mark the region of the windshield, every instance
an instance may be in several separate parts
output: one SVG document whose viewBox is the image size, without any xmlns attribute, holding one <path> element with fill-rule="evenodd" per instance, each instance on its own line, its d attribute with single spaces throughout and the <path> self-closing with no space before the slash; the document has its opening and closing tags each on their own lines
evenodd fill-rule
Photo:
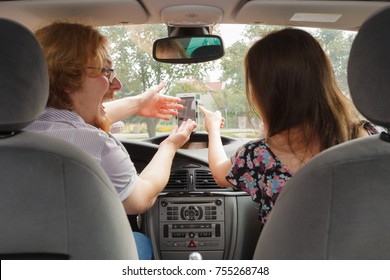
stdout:
<svg viewBox="0 0 390 280">
<path fill-rule="evenodd" d="M 129 26 L 101 27 L 100 30 L 109 38 L 111 45 L 111 52 L 117 77 L 121 80 L 123 86 L 121 90 L 116 93 L 117 98 L 136 95 L 165 80 L 166 87 L 163 93 L 172 96 L 187 94 L 194 95 L 200 104 L 213 111 L 220 110 L 225 120 L 225 125 L 221 132 L 223 135 L 236 138 L 258 138 L 263 136 L 262 127 L 262 122 L 251 110 L 246 100 L 243 61 L 246 52 L 253 43 L 271 31 L 285 28 L 281 26 L 238 25 L 220 25 L 215 27 L 213 33 L 222 37 L 225 49 L 225 55 L 220 59 L 211 62 L 192 64 L 166 64 L 155 61 L 152 56 L 152 48 L 154 40 L 167 36 L 167 30 L 165 25 L 145 25 L 141 26 Z M 303 28 L 314 36 L 321 44 L 331 60 L 339 86 L 344 93 L 349 96 L 347 80 L 347 65 L 350 49 L 356 32 L 325 29 Z M 168 121 L 133 116 L 112 126 L 111 131 L 122 139 L 144 139 L 169 133 L 177 122 L 175 118 Z M 198 126 L 197 131 L 205 131 L 203 123 L 202 114 L 198 113 Z"/>
</svg>

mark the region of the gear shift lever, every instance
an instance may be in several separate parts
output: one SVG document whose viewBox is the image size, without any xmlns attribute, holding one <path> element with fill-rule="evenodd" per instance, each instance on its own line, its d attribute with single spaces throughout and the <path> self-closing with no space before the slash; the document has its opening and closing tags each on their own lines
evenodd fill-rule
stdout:
<svg viewBox="0 0 390 280">
<path fill-rule="evenodd" d="M 192 252 L 189 256 L 189 260 L 201 260 L 203 259 L 201 254 L 197 252 Z"/>
</svg>

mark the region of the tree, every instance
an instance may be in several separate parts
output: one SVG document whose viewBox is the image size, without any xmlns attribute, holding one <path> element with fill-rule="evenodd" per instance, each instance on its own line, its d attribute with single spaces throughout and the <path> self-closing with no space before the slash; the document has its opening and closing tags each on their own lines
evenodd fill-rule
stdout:
<svg viewBox="0 0 390 280">
<path fill-rule="evenodd" d="M 238 127 L 238 123 L 237 116 L 243 116 L 247 110 L 247 103 L 245 97 L 245 86 L 243 64 L 243 59 L 248 46 L 243 41 L 237 41 L 225 50 L 225 55 L 220 63 L 223 71 L 221 78 L 225 83 L 225 87 L 221 94 L 215 95 L 215 99 L 218 109 L 224 114 L 226 121 L 226 128 Z"/>
<path fill-rule="evenodd" d="M 332 64 L 336 79 L 341 90 L 345 93 L 349 93 L 349 89 L 347 81 L 347 66 L 349 57 L 349 53 L 354 39 L 357 33 L 353 32 L 349 32 L 338 30 L 316 29 L 309 29 L 308 31 L 318 40 L 324 49 L 328 56 Z"/>
<path fill-rule="evenodd" d="M 248 25 L 244 32 L 244 39 L 247 43 L 251 44 L 267 35 L 268 33 L 286 28 L 285 26 L 265 25 Z"/>
<path fill-rule="evenodd" d="M 196 81 L 192 80 L 188 80 L 186 81 L 179 81 L 173 84 L 170 90 L 170 94 L 176 96 L 176 94 L 181 93 L 205 93 L 207 90 L 203 82 Z"/>
<path fill-rule="evenodd" d="M 347 65 L 351 46 L 357 32 L 351 32 L 339 30 L 312 28 L 303 28 L 319 41 L 321 45 L 327 54 L 332 64 L 335 75 L 341 90 L 346 93 L 348 92 L 347 75 Z M 245 36 L 250 43 L 261 38 L 268 33 L 275 30 L 286 28 L 282 26 L 250 26 L 246 31 Z"/>
<path fill-rule="evenodd" d="M 139 25 L 141 26 L 115 27 L 105 27 L 101 28 L 101 32 L 109 38 L 112 57 L 115 63 L 116 72 L 122 83 L 122 89 L 116 94 L 119 98 L 138 94 L 163 81 L 167 82 L 167 92 L 173 82 L 185 78 L 193 78 L 198 80 L 202 80 L 207 76 L 207 72 L 212 66 L 212 64 L 203 64 L 181 65 L 164 64 L 154 60 L 151 54 L 154 40 L 166 36 L 167 30 L 165 25 Z M 149 137 L 156 136 L 156 126 L 160 120 L 149 118 L 141 118 L 137 116 L 133 116 L 125 121 L 132 122 L 146 122 Z"/>
<path fill-rule="evenodd" d="M 284 29 L 284 26 L 251 25 L 246 27 L 239 41 L 227 48 L 221 63 L 223 73 L 222 78 L 226 85 L 223 94 L 218 96 L 216 102 L 219 110 L 222 111 L 227 108 L 228 114 L 229 122 L 233 125 L 237 115 L 243 115 L 245 111 L 248 118 L 252 119 L 254 115 L 249 108 L 244 94 L 245 88 L 245 80 L 243 68 L 245 54 L 248 48 L 256 41 L 262 38 L 269 33 L 278 30 Z M 348 93 L 347 74 L 347 65 L 350 48 L 356 33 L 334 30 L 308 28 L 304 29 L 312 34 L 321 44 L 329 57 L 332 63 L 336 78 L 342 91 Z"/>
</svg>

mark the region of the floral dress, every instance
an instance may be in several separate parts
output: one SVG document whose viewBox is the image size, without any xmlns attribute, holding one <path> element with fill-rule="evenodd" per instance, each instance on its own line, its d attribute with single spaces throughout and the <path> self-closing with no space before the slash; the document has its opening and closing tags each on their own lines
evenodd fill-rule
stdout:
<svg viewBox="0 0 390 280">
<path fill-rule="evenodd" d="M 265 224 L 278 196 L 282 190 L 286 182 L 294 175 L 292 171 L 287 168 L 275 155 L 270 148 L 265 139 L 262 139 L 249 142 L 240 148 L 232 157 L 232 166 L 226 179 L 233 185 L 235 189 L 245 191 L 251 195 L 253 201 L 259 203 L 259 220 Z M 369 122 L 364 122 L 363 125 L 370 135 L 381 133 L 382 129 L 373 125 Z"/>
</svg>

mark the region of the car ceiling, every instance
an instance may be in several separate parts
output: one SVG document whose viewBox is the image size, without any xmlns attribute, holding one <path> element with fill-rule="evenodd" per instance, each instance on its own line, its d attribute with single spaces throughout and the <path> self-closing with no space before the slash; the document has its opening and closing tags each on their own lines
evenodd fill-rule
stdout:
<svg viewBox="0 0 390 280">
<path fill-rule="evenodd" d="M 332 1 L 262 0 L 78 0 L 53 0 L 41 1 L 37 0 L 17 1 L 0 1 L 0 17 L 13 19 L 25 25 L 33 30 L 54 20 L 63 20 L 87 23 L 97 26 L 124 24 L 149 24 L 163 23 L 171 25 L 188 26 L 211 26 L 218 23 L 239 24 L 259 24 L 293 26 L 319 27 L 352 30 L 357 30 L 364 20 L 377 10 L 389 5 L 389 1 Z"/>
</svg>

